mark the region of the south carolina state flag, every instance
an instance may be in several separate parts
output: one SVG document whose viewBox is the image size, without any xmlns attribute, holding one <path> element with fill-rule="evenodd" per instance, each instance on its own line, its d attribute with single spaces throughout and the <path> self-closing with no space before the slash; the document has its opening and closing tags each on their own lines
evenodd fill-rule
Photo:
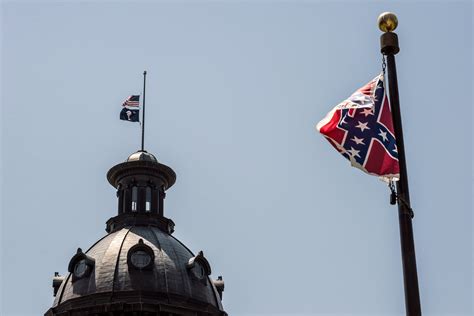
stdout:
<svg viewBox="0 0 474 316">
<path fill-rule="evenodd" d="M 385 180 L 398 180 L 399 173 L 398 155 L 389 102 L 385 91 L 383 74 L 381 74 L 359 89 L 329 112 L 324 119 L 317 124 L 316 128 L 344 157 L 351 161 L 352 166 L 360 169 L 369 174 L 378 176 Z"/>
</svg>

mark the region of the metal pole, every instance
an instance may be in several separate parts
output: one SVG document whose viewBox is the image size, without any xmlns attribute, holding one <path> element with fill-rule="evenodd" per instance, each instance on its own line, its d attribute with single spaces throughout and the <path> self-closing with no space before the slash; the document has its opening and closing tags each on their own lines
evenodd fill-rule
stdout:
<svg viewBox="0 0 474 316">
<path fill-rule="evenodd" d="M 397 34 L 392 32 L 396 27 L 398 23 L 396 16 L 392 13 L 383 13 L 379 18 L 379 26 L 381 30 L 385 32 L 381 37 L 381 52 L 385 55 L 387 60 L 388 82 L 389 97 L 399 160 L 400 178 L 397 182 L 397 196 L 401 249 L 404 281 L 406 314 L 409 316 L 421 316 L 421 308 L 418 281 L 414 241 L 412 224 L 413 212 L 410 206 L 410 201 L 404 143 L 399 99 L 395 55 L 399 52 L 398 39 Z"/>
<path fill-rule="evenodd" d="M 146 76 L 147 72 L 145 70 L 143 73 L 143 101 L 142 120 L 142 128 L 141 147 L 141 151 L 144 151 L 144 139 L 145 121 L 145 106 L 146 88 Z"/>
</svg>

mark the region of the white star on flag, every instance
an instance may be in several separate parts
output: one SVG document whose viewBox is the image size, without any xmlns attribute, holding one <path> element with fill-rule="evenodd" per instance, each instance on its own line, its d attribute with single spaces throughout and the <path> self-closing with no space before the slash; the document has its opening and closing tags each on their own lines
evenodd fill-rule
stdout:
<svg viewBox="0 0 474 316">
<path fill-rule="evenodd" d="M 351 150 L 348 150 L 349 154 L 353 157 L 360 157 L 359 152 L 361 151 L 357 150 L 356 150 L 352 147 L 351 146 Z"/>
<path fill-rule="evenodd" d="M 371 108 L 364 108 L 361 113 L 362 114 L 366 115 L 364 116 L 367 117 L 369 115 L 374 115 L 373 113 L 373 109 Z"/>
<path fill-rule="evenodd" d="M 378 135 L 382 137 L 383 141 L 388 141 L 387 134 L 387 132 L 383 132 L 383 131 L 379 129 L 380 133 Z"/>
<path fill-rule="evenodd" d="M 364 123 L 363 123 L 359 121 L 358 122 L 358 126 L 357 124 L 356 128 L 360 128 L 362 132 L 366 129 L 370 130 L 369 126 L 368 128 L 367 126 L 368 122 Z"/>
<path fill-rule="evenodd" d="M 364 140 L 363 138 L 357 138 L 355 135 L 351 140 L 355 142 L 356 144 L 361 145 L 359 144 L 365 145 Z"/>
</svg>

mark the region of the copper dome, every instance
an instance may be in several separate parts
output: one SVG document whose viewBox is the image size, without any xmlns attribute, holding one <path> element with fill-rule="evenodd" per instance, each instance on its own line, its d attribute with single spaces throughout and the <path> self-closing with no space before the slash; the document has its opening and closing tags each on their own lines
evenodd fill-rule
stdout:
<svg viewBox="0 0 474 316">
<path fill-rule="evenodd" d="M 79 248 L 69 261 L 67 276 L 61 277 L 57 273 L 53 279 L 55 299 L 53 306 L 46 312 L 45 316 L 57 316 L 61 315 L 76 316 L 88 315 L 103 316 L 127 315 L 172 316 L 184 315 L 205 316 L 226 316 L 221 303 L 222 293 L 224 286 L 221 276 L 216 282 L 210 278 L 211 267 L 201 250 L 196 256 L 173 235 L 174 221 L 164 216 L 164 205 L 165 191 L 173 185 L 177 176 L 171 168 L 158 162 L 154 156 L 144 151 L 140 151 L 131 155 L 126 162 L 117 164 L 108 171 L 107 176 L 109 183 L 117 189 L 118 207 L 118 214 L 107 221 L 106 226 L 107 234 L 84 252 Z"/>
<path fill-rule="evenodd" d="M 85 254 L 95 260 L 95 265 L 89 276 L 73 281 L 73 272 L 69 273 L 66 277 L 58 291 L 53 306 L 55 312 L 47 315 L 54 315 L 66 310 L 70 313 L 94 307 L 97 312 L 113 311 L 114 307 L 122 309 L 132 309 L 136 304 L 140 303 L 140 309 L 135 310 L 152 312 L 163 311 L 180 315 L 184 311 L 188 309 L 201 311 L 203 315 L 225 315 L 218 292 L 209 276 L 200 279 L 196 278 L 188 265 L 189 261 L 196 257 L 193 253 L 174 237 L 155 227 L 138 226 L 126 227 L 107 235 L 94 244 Z M 129 252 L 133 246 L 138 244 L 140 239 L 154 251 L 154 261 L 150 270 L 134 270 L 129 261 Z"/>
</svg>

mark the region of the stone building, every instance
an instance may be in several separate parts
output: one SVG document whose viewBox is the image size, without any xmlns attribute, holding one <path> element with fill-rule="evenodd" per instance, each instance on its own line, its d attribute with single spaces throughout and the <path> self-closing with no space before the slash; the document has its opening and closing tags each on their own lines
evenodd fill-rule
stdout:
<svg viewBox="0 0 474 316">
<path fill-rule="evenodd" d="M 151 315 L 162 315 L 227 316 L 221 303 L 224 282 L 220 276 L 217 280 L 210 279 L 211 267 L 202 251 L 194 254 L 182 243 L 172 235 L 174 230 L 174 222 L 164 216 L 164 205 L 165 191 L 175 183 L 176 175 L 171 168 L 158 162 L 155 156 L 145 151 L 138 151 L 130 156 L 126 161 L 111 168 L 106 175 L 109 183 L 117 189 L 118 205 L 118 215 L 109 219 L 106 223 L 107 235 L 100 239 L 87 250 L 77 249 L 76 253 L 71 255 L 67 275 L 61 277 L 57 272 L 53 279 L 53 287 L 55 298 L 53 305 L 44 316 L 66 315 L 71 316 L 89 315 L 106 316 Z"/>
</svg>

